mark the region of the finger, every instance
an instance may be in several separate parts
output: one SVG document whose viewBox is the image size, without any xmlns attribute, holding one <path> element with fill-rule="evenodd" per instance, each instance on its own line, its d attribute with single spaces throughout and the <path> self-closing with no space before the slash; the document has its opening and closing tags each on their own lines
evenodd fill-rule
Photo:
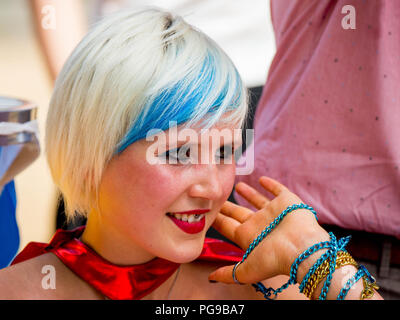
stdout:
<svg viewBox="0 0 400 320">
<path fill-rule="evenodd" d="M 235 235 L 236 229 L 242 224 L 236 220 L 221 213 L 218 213 L 216 218 L 212 226 L 225 237 L 234 242 L 235 242 Z"/>
<path fill-rule="evenodd" d="M 225 215 L 237 220 L 242 223 L 246 221 L 254 213 L 253 211 L 249 209 L 233 203 L 229 201 L 225 201 L 220 211 Z"/>
<path fill-rule="evenodd" d="M 270 201 L 266 196 L 262 194 L 252 187 L 247 184 L 243 182 L 239 182 L 236 186 L 235 188 L 236 192 L 240 195 L 255 207 L 255 208 L 260 209 L 266 206 Z"/>
<path fill-rule="evenodd" d="M 232 273 L 235 265 L 231 265 L 229 266 L 224 266 L 216 270 L 209 275 L 208 279 L 214 281 L 230 284 L 235 284 L 237 283 L 233 280 L 233 276 Z M 251 283 L 251 281 L 246 280 L 246 262 L 239 264 L 235 271 L 235 276 L 237 281 L 244 284 L 249 283 Z"/>
<path fill-rule="evenodd" d="M 232 276 L 232 272 L 234 267 L 234 265 L 230 266 L 225 266 L 218 269 L 210 274 L 208 278 L 209 280 L 214 281 L 230 284 L 234 284 L 235 283 Z M 237 280 L 237 275 L 235 271 L 236 277 Z M 236 270 L 237 271 L 238 267 Z"/>
<path fill-rule="evenodd" d="M 273 179 L 265 176 L 261 176 L 263 177 L 260 177 L 259 182 L 266 190 L 270 192 L 274 195 L 277 196 L 282 192 L 286 190 L 288 190 L 284 185 Z"/>
</svg>

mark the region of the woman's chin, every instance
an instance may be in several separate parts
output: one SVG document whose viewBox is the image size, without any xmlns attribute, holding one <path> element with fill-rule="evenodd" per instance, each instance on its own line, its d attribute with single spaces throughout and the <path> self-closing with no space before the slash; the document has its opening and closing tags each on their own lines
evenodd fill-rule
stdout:
<svg viewBox="0 0 400 320">
<path fill-rule="evenodd" d="M 185 245 L 181 245 L 174 248 L 176 250 L 170 250 L 163 252 L 166 253 L 168 252 L 168 254 L 163 257 L 165 259 L 173 262 L 182 264 L 183 263 L 188 263 L 193 261 L 197 259 L 200 255 L 203 249 L 203 247 L 204 239 L 199 240 L 195 241 L 190 241 L 190 243 L 185 243 Z"/>
</svg>

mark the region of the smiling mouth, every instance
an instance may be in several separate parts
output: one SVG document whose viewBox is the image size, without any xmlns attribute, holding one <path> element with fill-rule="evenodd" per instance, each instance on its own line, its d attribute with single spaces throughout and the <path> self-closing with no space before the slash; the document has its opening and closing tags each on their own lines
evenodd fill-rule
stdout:
<svg viewBox="0 0 400 320">
<path fill-rule="evenodd" d="M 193 223 L 201 221 L 205 216 L 205 213 L 197 214 L 199 213 L 193 214 L 184 214 L 174 213 L 168 212 L 167 214 L 168 216 L 176 218 L 178 220 L 190 223 Z"/>
<path fill-rule="evenodd" d="M 188 234 L 195 234 L 199 233 L 204 229 L 206 224 L 206 220 L 205 213 L 186 214 L 170 213 L 171 212 L 167 213 L 167 215 L 176 226 L 184 232 Z"/>
</svg>

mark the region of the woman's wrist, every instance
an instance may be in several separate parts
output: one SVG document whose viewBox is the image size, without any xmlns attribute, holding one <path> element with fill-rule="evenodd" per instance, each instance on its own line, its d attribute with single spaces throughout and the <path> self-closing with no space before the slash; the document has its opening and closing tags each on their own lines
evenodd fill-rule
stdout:
<svg viewBox="0 0 400 320">
<path fill-rule="evenodd" d="M 266 287 L 262 282 L 253 283 L 254 288 L 262 293 L 267 300 L 273 299 L 291 285 L 298 283 L 300 292 L 310 299 L 332 300 L 355 299 L 369 299 L 374 297 L 377 287 L 374 279 L 365 267 L 359 265 L 345 249 L 352 236 L 348 236 L 339 239 L 331 232 L 327 232 L 312 219 L 316 218 L 316 213 L 313 208 L 301 203 L 288 206 L 252 241 L 242 258 L 242 263 L 253 250 L 265 237 L 269 235 L 288 213 L 298 210 L 297 215 L 291 214 L 282 224 L 288 223 L 303 211 L 307 214 L 307 210 L 315 215 L 302 215 L 302 219 L 296 223 L 296 229 L 280 236 L 275 233 L 274 244 L 275 254 L 277 258 L 278 273 L 289 275 L 289 280 L 279 288 Z M 232 272 L 234 276 L 236 265 Z M 374 299 L 381 297 L 377 294 Z M 311 221 L 307 220 L 312 217 Z"/>
<path fill-rule="evenodd" d="M 356 274 L 357 270 L 355 266 L 351 265 L 347 265 L 340 268 L 336 269 L 332 275 L 331 283 L 326 298 L 328 300 L 336 300 L 341 290 L 345 285 L 348 280 Z M 357 281 L 347 295 L 346 298 L 349 299 L 359 299 L 359 297 L 363 288 L 361 283 Z M 319 282 L 315 290 L 312 295 L 311 299 L 316 301 L 319 297 L 325 280 L 324 278 L 323 281 Z"/>
<path fill-rule="evenodd" d="M 378 289 L 374 279 L 370 276 L 368 271 L 364 267 L 357 264 L 348 252 L 339 251 L 342 252 L 337 256 L 336 263 L 336 267 L 329 282 L 329 289 L 326 293 L 325 299 L 330 300 L 337 300 L 340 294 L 342 298 L 350 300 L 371 299 L 383 299 L 374 289 Z M 310 256 L 311 259 L 298 270 L 297 281 L 300 285 L 304 277 L 313 266 L 316 261 L 323 255 L 323 251 L 317 255 L 317 251 L 314 256 Z M 324 286 L 324 282 L 328 279 L 326 274 L 319 278 L 311 293 L 308 297 L 313 300 L 319 299 Z M 341 259 L 337 257 L 341 255 Z"/>
<path fill-rule="evenodd" d="M 287 275 L 290 275 L 290 270 L 295 260 L 304 252 L 311 247 L 318 243 L 330 241 L 330 236 L 323 228 L 319 227 L 318 229 L 311 232 L 307 236 L 301 237 L 301 242 L 294 242 L 296 247 L 295 252 L 291 254 L 286 264 Z M 296 282 L 300 284 L 308 272 L 322 255 L 328 250 L 324 248 L 317 251 L 312 254 L 307 258 L 302 261 L 299 265 L 297 271 Z"/>
<path fill-rule="evenodd" d="M 336 259 L 336 268 L 331 275 L 329 287 L 325 298 L 331 300 L 336 300 L 339 294 L 349 280 L 354 277 L 358 270 L 356 266 L 357 264 L 347 252 L 347 254 L 353 262 L 351 264 L 347 263 L 339 262 L 339 259 Z M 302 237 L 304 240 L 296 245 L 296 258 L 291 257 L 291 266 L 286 268 L 290 269 L 298 256 L 299 256 L 308 249 L 315 245 L 329 240 L 329 234 L 324 229 L 320 228 L 306 237 Z M 314 268 L 314 273 L 318 273 L 315 266 L 319 260 L 329 249 L 320 249 L 311 254 L 298 265 L 296 278 L 296 282 L 301 285 L 302 281 L 310 272 L 310 270 Z M 352 285 L 350 290 L 346 293 L 346 299 L 360 299 L 364 287 L 362 279 Z M 318 282 L 311 291 L 311 295 L 307 295 L 312 299 L 318 299 L 323 289 L 327 274 L 323 274 L 318 281 Z M 306 282 L 310 282 L 309 274 L 306 281 Z M 335 254 L 337 258 L 337 252 Z M 347 257 L 341 257 L 345 259 Z"/>
</svg>

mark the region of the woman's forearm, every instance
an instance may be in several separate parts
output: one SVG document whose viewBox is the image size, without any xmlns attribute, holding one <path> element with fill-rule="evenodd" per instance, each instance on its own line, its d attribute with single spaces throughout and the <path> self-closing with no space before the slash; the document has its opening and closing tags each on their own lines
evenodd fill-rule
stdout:
<svg viewBox="0 0 400 320">
<path fill-rule="evenodd" d="M 35 138 L 35 140 L 24 144 L 22 148 L 10 166 L 4 174 L 0 179 L 0 193 L 5 185 L 12 180 L 15 176 L 21 172 L 33 162 L 37 159 L 40 154 L 40 147 L 38 142 Z"/>
<path fill-rule="evenodd" d="M 53 81 L 56 78 L 68 56 L 87 31 L 87 20 L 86 15 L 82 1 L 78 0 L 33 0 L 28 2 L 30 2 L 37 34 Z"/>
</svg>

